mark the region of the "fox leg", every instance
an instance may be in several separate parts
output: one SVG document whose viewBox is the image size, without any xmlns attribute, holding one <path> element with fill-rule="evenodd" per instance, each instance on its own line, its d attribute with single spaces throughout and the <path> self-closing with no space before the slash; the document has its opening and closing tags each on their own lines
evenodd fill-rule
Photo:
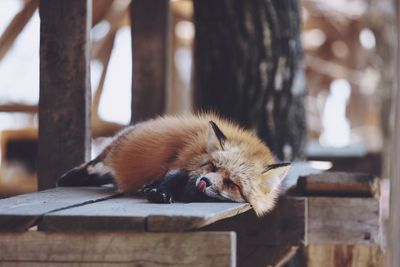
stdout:
<svg viewBox="0 0 400 267">
<path fill-rule="evenodd" d="M 171 170 L 165 175 L 161 181 L 154 182 L 143 187 L 143 192 L 147 199 L 152 202 L 159 203 L 172 203 L 180 199 L 184 191 L 184 189 L 189 178 L 187 173 L 180 170 Z"/>
</svg>

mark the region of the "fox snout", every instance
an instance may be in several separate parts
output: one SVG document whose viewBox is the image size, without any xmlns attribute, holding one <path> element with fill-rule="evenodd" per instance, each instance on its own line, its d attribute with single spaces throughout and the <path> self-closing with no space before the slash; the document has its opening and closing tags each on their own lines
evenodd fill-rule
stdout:
<svg viewBox="0 0 400 267">
<path fill-rule="evenodd" d="M 203 192 L 207 189 L 206 188 L 212 185 L 211 181 L 206 177 L 200 177 L 197 182 L 196 180 L 196 185 L 197 189 L 201 192 Z"/>
<path fill-rule="evenodd" d="M 227 196 L 218 183 L 218 181 L 213 181 L 215 177 L 211 177 L 202 176 L 198 177 L 195 184 L 198 191 L 208 197 L 215 198 L 213 199 L 227 201 L 231 201 L 234 200 L 228 197 Z"/>
</svg>

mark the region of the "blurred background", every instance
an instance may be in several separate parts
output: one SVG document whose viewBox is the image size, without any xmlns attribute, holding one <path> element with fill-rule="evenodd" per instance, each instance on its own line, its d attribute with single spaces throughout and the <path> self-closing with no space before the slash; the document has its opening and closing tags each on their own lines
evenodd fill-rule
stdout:
<svg viewBox="0 0 400 267">
<path fill-rule="evenodd" d="M 307 94 L 305 100 L 307 127 L 307 140 L 306 155 L 316 168 L 347 171 L 361 171 L 386 177 L 389 163 L 382 160 L 384 154 L 386 142 L 390 135 L 392 82 L 394 62 L 394 4 L 387 0 L 339 0 L 333 1 L 301 0 L 302 29 L 301 38 L 304 51 Z M 37 107 L 39 95 L 39 44 L 40 22 L 38 12 L 38 0 L 1 0 L 0 5 L 0 135 L 0 197 L 29 192 L 36 190 L 37 119 Z M 131 81 L 131 45 L 129 11 L 130 0 L 95 0 L 93 4 L 91 79 L 93 101 L 92 110 L 93 138 L 92 157 L 99 153 L 106 138 L 112 135 L 130 121 Z M 171 0 L 171 17 L 172 54 L 171 63 L 172 76 L 167 94 L 166 110 L 170 114 L 181 114 L 192 110 L 192 62 L 195 31 L 193 23 L 193 3 L 189 0 Z"/>
</svg>

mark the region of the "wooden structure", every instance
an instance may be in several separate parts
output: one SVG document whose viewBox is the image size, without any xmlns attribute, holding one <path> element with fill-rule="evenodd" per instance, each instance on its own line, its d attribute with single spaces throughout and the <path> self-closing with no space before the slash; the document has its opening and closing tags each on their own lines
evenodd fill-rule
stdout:
<svg viewBox="0 0 400 267">
<path fill-rule="evenodd" d="M 262 219 L 257 218 L 247 203 L 177 203 L 169 205 L 148 203 L 147 200 L 126 196 L 111 190 L 102 188 L 57 188 L 0 200 L 0 263 L 22 266 L 63 266 L 69 264 L 124 266 L 134 264 L 142 266 L 237 266 L 264 266 L 268 264 L 276 264 L 282 260 L 291 247 L 312 244 L 361 244 L 370 245 L 379 243 L 379 202 L 376 198 L 283 197 L 279 200 L 277 208 L 273 212 Z"/>
<path fill-rule="evenodd" d="M 39 138 L 39 171 L 40 189 L 45 191 L 0 200 L 0 264 L 24 266 L 65 266 L 73 264 L 88 266 L 126 266 L 134 264 L 140 266 L 253 266 L 275 265 L 284 260 L 287 253 L 292 247 L 310 244 L 377 244 L 379 240 L 379 200 L 375 198 L 282 197 L 274 211 L 263 219 L 257 219 L 248 204 L 228 203 L 197 203 L 165 205 L 152 204 L 147 201 L 100 188 L 53 188 L 58 175 L 70 167 L 87 159 L 89 148 L 89 103 L 90 87 L 88 83 L 88 34 L 91 17 L 91 1 L 42 0 L 39 4 L 41 20 L 41 72 Z M 168 20 L 168 7 L 164 0 L 141 0 L 133 0 L 132 5 L 134 75 L 133 80 L 133 121 L 138 121 L 162 112 L 168 74 L 167 65 L 168 35 L 165 31 Z M 142 13 L 162 14 L 159 24 L 146 27 L 150 19 Z M 145 38 L 161 41 L 152 47 L 144 43 Z"/>
</svg>

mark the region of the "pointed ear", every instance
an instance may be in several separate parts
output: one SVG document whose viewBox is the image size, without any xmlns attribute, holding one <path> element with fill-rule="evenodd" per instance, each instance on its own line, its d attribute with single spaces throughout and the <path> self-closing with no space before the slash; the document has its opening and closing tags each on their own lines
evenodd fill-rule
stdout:
<svg viewBox="0 0 400 267">
<path fill-rule="evenodd" d="M 224 144 L 226 140 L 226 137 L 217 125 L 217 124 L 212 121 L 209 122 L 208 134 L 207 147 L 207 151 L 210 152 L 220 149 L 224 150 Z"/>
<path fill-rule="evenodd" d="M 264 172 L 262 176 L 263 176 L 264 180 L 261 184 L 262 187 L 267 187 L 265 188 L 261 188 L 263 192 L 268 192 L 270 188 L 275 188 L 281 184 L 281 183 L 288 173 L 290 169 L 290 163 L 288 162 L 283 162 L 281 163 L 267 165 Z"/>
<path fill-rule="evenodd" d="M 275 169 L 283 167 L 289 166 L 292 164 L 289 162 L 279 162 L 281 163 L 270 164 L 265 166 L 264 171 L 264 173 L 269 171 Z"/>
<path fill-rule="evenodd" d="M 279 191 L 280 185 L 287 174 L 290 168 L 290 163 L 279 163 L 277 164 L 269 165 L 265 172 L 261 176 L 261 180 L 258 187 L 259 191 L 258 195 L 250 199 L 249 199 L 252 206 L 258 217 L 260 217 L 271 211 L 274 208 L 276 200 L 279 195 Z"/>
</svg>

